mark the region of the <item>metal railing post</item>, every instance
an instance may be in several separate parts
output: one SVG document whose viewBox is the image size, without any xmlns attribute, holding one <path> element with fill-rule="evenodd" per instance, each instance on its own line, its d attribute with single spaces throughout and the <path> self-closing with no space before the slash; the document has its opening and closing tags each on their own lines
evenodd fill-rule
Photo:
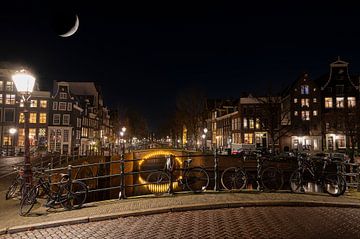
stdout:
<svg viewBox="0 0 360 239">
<path fill-rule="evenodd" d="M 360 192 L 360 165 L 357 165 L 357 191 Z"/>
<path fill-rule="evenodd" d="M 52 170 L 54 166 L 54 159 L 52 155 L 51 157 L 51 165 L 50 166 Z"/>
<path fill-rule="evenodd" d="M 257 178 L 256 176 L 257 184 L 257 191 L 263 190 L 262 189 L 260 183 L 260 172 L 261 168 L 260 161 L 260 156 L 258 156 L 256 157 L 257 167 Z"/>
<path fill-rule="evenodd" d="M 170 181 L 169 194 L 173 195 L 172 194 L 174 193 L 173 188 L 173 165 L 174 161 L 173 160 L 174 156 L 173 155 L 169 155 L 168 157 L 167 155 L 167 164 L 168 168 L 167 169 L 170 177 Z"/>
<path fill-rule="evenodd" d="M 126 198 L 125 191 L 125 171 L 124 173 L 125 169 L 125 160 L 124 153 L 121 154 L 120 171 L 120 186 L 119 199 L 124 199 Z"/>
<path fill-rule="evenodd" d="M 67 169 L 67 173 L 69 177 L 70 180 L 72 176 L 72 165 L 68 165 Z"/>
<path fill-rule="evenodd" d="M 219 181 L 218 176 L 219 172 L 218 165 L 218 159 L 217 150 L 215 150 L 214 155 L 214 191 L 219 191 Z"/>
</svg>

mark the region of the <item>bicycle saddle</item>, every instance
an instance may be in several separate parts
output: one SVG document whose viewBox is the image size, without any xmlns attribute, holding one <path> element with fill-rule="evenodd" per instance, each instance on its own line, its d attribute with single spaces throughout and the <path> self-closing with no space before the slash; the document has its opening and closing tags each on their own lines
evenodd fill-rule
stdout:
<svg viewBox="0 0 360 239">
<path fill-rule="evenodd" d="M 184 161 L 188 164 L 189 164 L 193 161 L 192 160 L 191 158 L 187 159 Z"/>
</svg>

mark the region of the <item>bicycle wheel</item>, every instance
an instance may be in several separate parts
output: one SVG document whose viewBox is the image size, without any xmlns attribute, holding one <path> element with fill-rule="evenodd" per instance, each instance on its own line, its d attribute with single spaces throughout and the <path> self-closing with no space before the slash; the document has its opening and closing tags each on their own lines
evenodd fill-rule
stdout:
<svg viewBox="0 0 360 239">
<path fill-rule="evenodd" d="M 164 194 L 169 192 L 171 180 L 170 182 L 170 177 L 167 173 L 160 171 L 156 171 L 158 172 L 153 172 L 148 175 L 147 180 L 147 186 L 150 192 L 157 196 L 160 196 Z"/>
<path fill-rule="evenodd" d="M 86 184 L 82 182 L 77 180 L 73 180 L 62 187 L 60 188 L 59 199 L 61 206 L 66 210 L 78 209 L 82 207 L 86 200 L 88 192 L 88 188 Z"/>
<path fill-rule="evenodd" d="M 291 174 L 290 179 L 290 185 L 291 191 L 295 193 L 299 193 L 302 192 L 302 188 L 304 185 L 302 177 L 302 174 L 300 170 L 298 169 L 297 169 Z"/>
<path fill-rule="evenodd" d="M 16 178 L 8 189 L 8 191 L 7 191 L 5 196 L 6 200 L 7 200 L 14 197 L 16 193 L 17 192 L 20 185 L 19 184 L 19 180 L 20 179 Z"/>
<path fill-rule="evenodd" d="M 195 193 L 197 193 L 205 191 L 209 184 L 209 176 L 205 169 L 204 169 L 200 167 L 197 167 L 188 169 L 185 175 L 185 181 L 187 188 L 191 191 Z"/>
<path fill-rule="evenodd" d="M 246 185 L 247 181 L 247 177 L 245 171 L 240 168 L 235 167 L 232 167 L 225 169 L 221 176 L 221 183 L 224 189 L 229 190 L 238 190 L 243 189 Z"/>
<path fill-rule="evenodd" d="M 283 175 L 278 168 L 274 167 L 268 167 L 264 169 L 261 174 L 261 181 L 262 185 L 265 190 L 270 191 L 280 190 L 282 187 L 284 183 Z"/>
<path fill-rule="evenodd" d="M 331 195 L 336 197 L 344 194 L 346 189 L 346 182 L 343 176 L 342 176 L 338 174 L 329 174 L 324 176 L 324 187 L 326 192 Z"/>
<path fill-rule="evenodd" d="M 36 202 L 36 199 L 38 195 L 39 190 L 37 186 L 35 187 L 34 187 L 22 197 L 20 205 L 20 209 L 19 214 L 22 216 L 24 216 L 28 214 L 31 210 Z"/>
</svg>

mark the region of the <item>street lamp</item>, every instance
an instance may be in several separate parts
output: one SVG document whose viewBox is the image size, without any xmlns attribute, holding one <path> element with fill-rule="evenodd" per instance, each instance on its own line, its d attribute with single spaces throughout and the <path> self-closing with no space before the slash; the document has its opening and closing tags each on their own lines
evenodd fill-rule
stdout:
<svg viewBox="0 0 360 239">
<path fill-rule="evenodd" d="M 34 87 L 35 83 L 35 77 L 33 76 L 23 69 L 14 74 L 12 77 L 14 84 L 24 103 L 24 128 L 25 140 L 24 145 L 25 147 L 24 152 L 25 150 L 24 165 L 25 163 L 24 170 L 24 177 L 26 185 L 30 186 L 32 182 L 32 174 L 30 156 L 29 128 L 28 125 L 29 121 L 28 102 Z"/>
<path fill-rule="evenodd" d="M 203 133 L 202 137 L 204 141 L 203 147 L 203 151 L 205 152 L 207 144 L 206 146 L 206 137 L 208 130 L 209 129 L 205 128 L 203 129 L 204 135 Z"/>
<path fill-rule="evenodd" d="M 13 146 L 13 144 L 15 148 L 14 142 L 14 135 L 16 134 L 17 130 L 16 128 L 11 128 L 10 127 L 9 132 L 11 136 L 11 146 Z M 7 149 L 8 151 L 8 148 Z M 8 152 L 7 153 L 8 155 Z"/>
</svg>

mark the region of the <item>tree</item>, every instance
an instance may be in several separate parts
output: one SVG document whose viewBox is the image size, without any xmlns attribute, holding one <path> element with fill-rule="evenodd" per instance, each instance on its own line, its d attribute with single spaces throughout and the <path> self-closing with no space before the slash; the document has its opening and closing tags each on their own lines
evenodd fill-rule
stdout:
<svg viewBox="0 0 360 239">
<path fill-rule="evenodd" d="M 187 132 L 190 144 L 190 146 L 196 146 L 196 142 L 199 137 L 199 128 L 203 126 L 203 123 L 205 119 L 205 112 L 206 100 L 205 95 L 202 90 L 195 88 L 190 88 L 184 90 L 177 95 L 176 102 L 176 119 L 174 122 L 177 128 L 181 127 L 181 132 L 184 125 L 187 129 Z"/>
</svg>

